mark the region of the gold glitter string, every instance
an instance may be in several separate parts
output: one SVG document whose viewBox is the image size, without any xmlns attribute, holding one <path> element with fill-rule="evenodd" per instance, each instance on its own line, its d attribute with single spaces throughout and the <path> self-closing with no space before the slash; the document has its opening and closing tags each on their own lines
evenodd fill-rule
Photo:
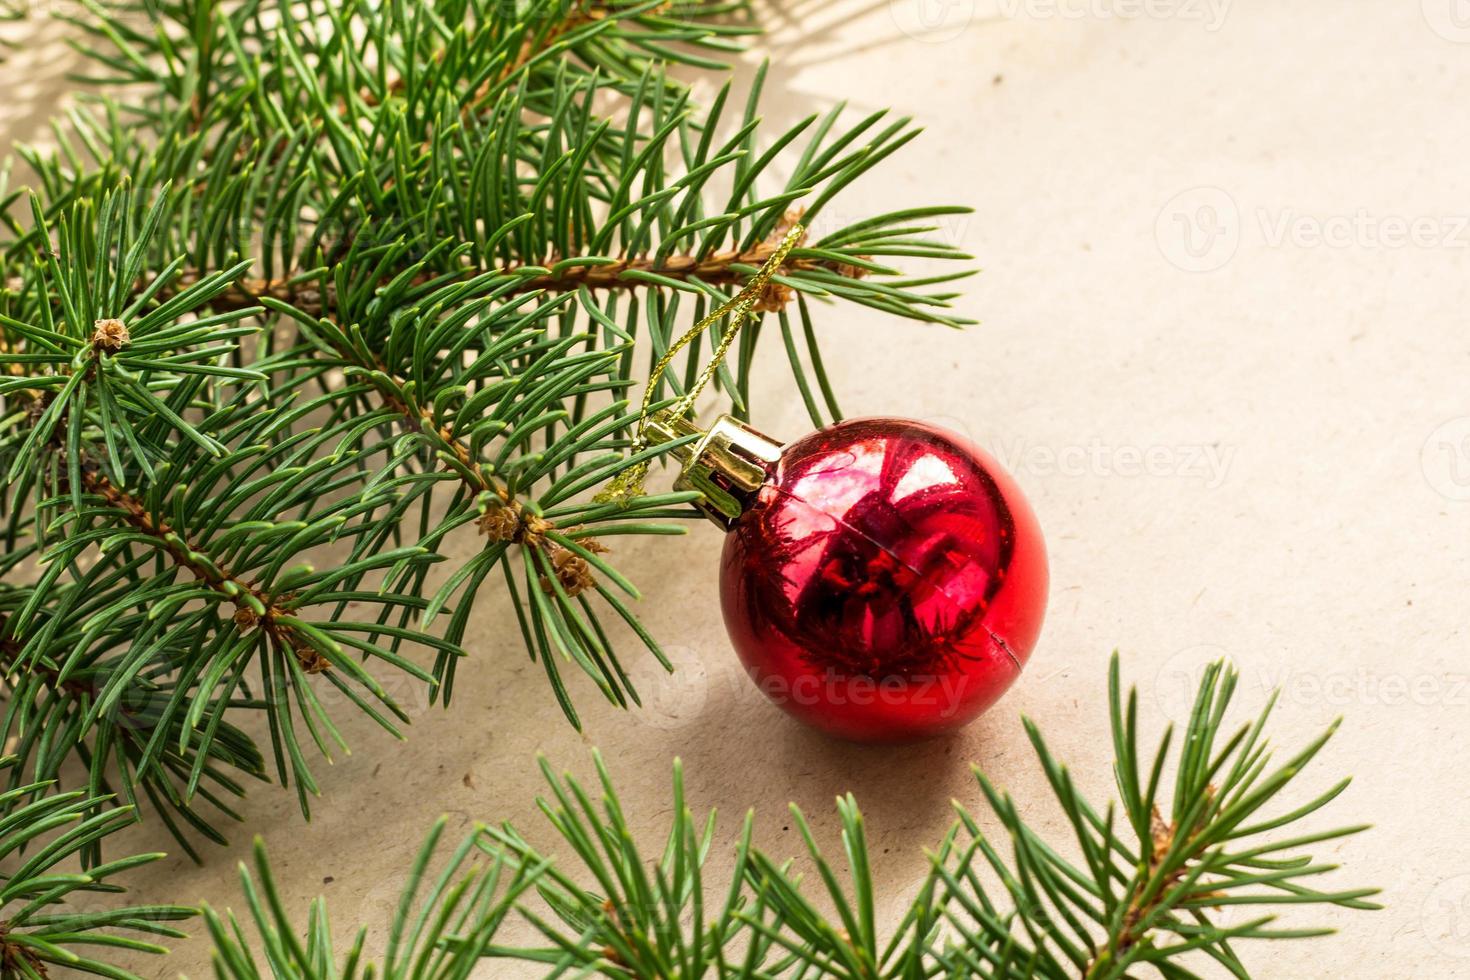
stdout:
<svg viewBox="0 0 1470 980">
<path fill-rule="evenodd" d="M 783 262 L 806 232 L 799 222 L 790 228 L 776 249 L 737 295 L 703 318 L 671 345 L 652 370 L 645 388 L 631 450 L 633 456 L 647 448 L 647 430 L 651 415 L 650 408 L 658 382 L 677 354 L 694 339 L 725 316 L 731 315 L 731 324 L 714 350 L 708 363 L 684 395 L 659 414 L 674 418 L 684 416 L 692 409 L 695 399 L 711 380 L 762 293 Z M 648 463 L 645 459 L 620 472 L 595 499 L 600 502 L 623 501 L 643 495 Z"/>
</svg>

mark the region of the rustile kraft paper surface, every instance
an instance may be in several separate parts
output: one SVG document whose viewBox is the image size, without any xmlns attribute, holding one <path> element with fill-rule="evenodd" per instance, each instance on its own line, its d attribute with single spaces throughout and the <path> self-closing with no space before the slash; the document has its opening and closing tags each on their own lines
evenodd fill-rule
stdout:
<svg viewBox="0 0 1470 980">
<path fill-rule="evenodd" d="M 749 687 L 726 642 L 716 594 L 718 530 L 699 525 L 683 540 L 619 541 L 620 566 L 646 591 L 643 612 L 681 669 L 670 679 L 640 662 L 647 710 L 623 715 L 579 685 L 585 737 L 561 724 L 539 668 L 526 661 L 503 601 L 480 603 L 452 711 L 421 709 L 404 745 L 343 712 L 354 753 L 318 770 L 325 795 L 304 824 L 291 793 L 255 786 L 230 849 L 208 849 L 203 867 L 177 855 L 129 877 L 139 899 L 240 904 L 234 865 L 263 833 L 288 904 L 326 893 L 339 930 L 386 920 L 408 861 L 432 820 L 513 820 L 535 840 L 553 845 L 534 812 L 536 752 L 586 774 L 591 743 L 606 751 L 635 821 L 655 841 L 664 832 L 670 759 L 682 755 L 695 808 L 720 807 L 727 842 L 746 807 L 757 807 L 759 841 L 780 854 L 800 849 L 784 805 L 796 800 L 835 848 L 834 794 L 853 790 L 866 814 L 885 918 L 895 921 L 957 799 L 984 810 L 967 765 L 973 761 L 1033 811 L 1038 828 L 1060 840 L 1067 832 L 1020 732 L 1019 714 L 1032 716 L 1095 801 L 1111 793 L 1104 678 L 1109 651 L 1120 648 L 1149 730 L 1180 716 L 1200 663 L 1227 654 L 1243 667 L 1242 706 L 1258 706 L 1273 683 L 1285 687 L 1273 724 L 1278 745 L 1299 745 L 1341 713 L 1344 727 L 1299 790 L 1302 799 L 1350 771 L 1357 781 L 1313 826 L 1365 821 L 1378 826 L 1317 855 L 1345 865 L 1344 882 L 1384 886 L 1383 913 L 1316 912 L 1340 936 L 1242 951 L 1259 977 L 1470 977 L 1470 827 L 1463 815 L 1470 742 L 1470 645 L 1464 602 L 1470 535 L 1470 273 L 1470 24 L 1455 18 L 1455 0 L 1269 3 L 1264 0 L 848 2 L 768 5 L 766 116 L 779 127 L 846 97 L 859 113 L 885 104 L 921 119 L 929 131 L 842 196 L 843 220 L 917 203 L 970 203 L 976 214 L 943 225 L 986 271 L 967 285 L 961 310 L 985 322 L 963 333 L 922 327 L 846 306 L 819 314 L 828 366 L 848 412 L 918 417 L 969 435 L 1009 466 L 1037 510 L 1051 550 L 1050 614 L 1025 676 L 994 709 L 958 737 L 908 747 L 863 749 L 802 730 Z M 3 67 L 5 143 L 41 137 L 76 64 L 55 24 L 35 25 Z M 754 386 L 760 427 L 794 436 L 808 427 L 774 343 Z M 166 960 L 137 963 L 144 975 L 211 975 L 202 926 Z M 168 849 L 161 827 L 146 824 L 116 844 Z M 728 849 L 716 848 L 711 875 L 728 866 Z M 761 50 L 742 60 L 745 81 Z M 512 975 L 492 961 L 483 976 Z"/>
</svg>

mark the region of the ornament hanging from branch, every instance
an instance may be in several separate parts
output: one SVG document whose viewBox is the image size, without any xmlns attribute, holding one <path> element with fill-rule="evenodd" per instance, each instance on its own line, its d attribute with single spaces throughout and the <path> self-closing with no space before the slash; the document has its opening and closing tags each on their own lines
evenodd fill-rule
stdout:
<svg viewBox="0 0 1470 980">
<path fill-rule="evenodd" d="M 1039 636 L 1047 600 L 1048 570 L 1042 534 L 1033 512 L 1011 477 L 987 454 L 957 435 L 917 421 L 885 417 L 844 421 L 783 445 L 729 416 L 721 416 L 706 432 L 687 418 L 694 400 L 708 382 L 756 301 L 804 232 L 797 224 L 743 291 L 680 338 L 653 369 L 633 450 L 674 442 L 683 467 L 674 488 L 702 492 L 698 506 L 728 533 L 721 565 L 721 600 L 727 631 L 748 673 L 765 694 L 791 714 L 821 731 L 856 741 L 896 741 L 943 734 L 969 723 L 997 700 L 1018 677 Z M 656 382 L 682 346 L 726 314 L 733 318 L 709 364 L 685 394 L 667 410 L 649 411 Z M 616 499 L 641 493 L 646 465 L 629 468 L 603 496 Z"/>
</svg>

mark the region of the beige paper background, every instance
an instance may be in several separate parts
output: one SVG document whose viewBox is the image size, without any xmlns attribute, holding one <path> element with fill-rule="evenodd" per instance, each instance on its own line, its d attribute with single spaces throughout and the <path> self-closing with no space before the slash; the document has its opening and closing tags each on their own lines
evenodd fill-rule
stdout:
<svg viewBox="0 0 1470 980">
<path fill-rule="evenodd" d="M 959 305 L 984 325 L 959 334 L 837 306 L 820 317 L 830 368 L 849 413 L 915 415 L 967 432 L 1012 465 L 1047 529 L 1053 577 L 1049 622 L 1023 682 L 985 718 L 956 738 L 897 750 L 843 746 L 807 733 L 763 702 L 738 673 L 722 631 L 715 589 L 717 531 L 619 546 L 619 563 L 647 592 L 641 611 L 685 669 L 667 681 L 641 667 L 651 709 L 627 715 L 598 704 L 590 684 L 577 685 L 587 735 L 565 727 L 499 600 L 478 607 L 453 711 L 424 713 L 402 745 L 343 713 L 354 754 L 318 768 L 325 795 L 304 824 L 291 794 L 261 785 L 244 805 L 246 824 L 201 867 L 175 856 L 132 877 L 141 899 L 238 903 L 234 865 L 263 833 L 290 903 L 326 893 L 340 930 L 382 923 L 407 861 L 433 818 L 514 820 L 535 839 L 551 843 L 534 811 L 536 752 L 585 774 L 590 745 L 602 746 L 651 848 L 665 825 L 669 761 L 682 755 L 695 808 L 720 807 L 727 841 L 747 806 L 760 811 L 760 842 L 781 854 L 800 847 L 783 807 L 796 800 L 835 847 L 834 795 L 851 789 L 864 807 L 888 919 L 896 917 L 957 800 L 984 809 L 967 767 L 973 761 L 1027 805 L 1044 831 L 1065 833 L 1020 732 L 1018 715 L 1034 717 L 1095 799 L 1111 793 L 1104 695 L 1107 654 L 1119 647 L 1152 729 L 1176 712 L 1201 663 L 1227 653 L 1245 670 L 1242 699 L 1254 707 L 1273 682 L 1287 685 L 1274 723 L 1279 744 L 1299 744 L 1340 713 L 1346 722 L 1299 797 L 1351 771 L 1358 779 L 1320 824 L 1372 820 L 1374 831 L 1325 850 L 1347 884 L 1381 884 L 1387 911 L 1316 915 L 1343 935 L 1244 952 L 1259 977 L 1470 977 L 1470 827 L 1465 814 L 1470 702 L 1466 600 L 1470 522 L 1470 229 L 1470 9 L 1455 20 L 1457 0 L 1149 0 L 846 0 L 769 8 L 767 118 L 778 127 L 846 97 L 859 113 L 887 104 L 926 123 L 929 132 L 842 198 L 831 221 L 911 204 L 965 202 L 977 211 L 943 229 L 985 267 Z M 4 67 L 0 122 L 7 142 L 39 137 L 74 61 L 54 25 L 37 27 Z M 808 427 L 773 343 L 758 385 L 757 415 L 768 432 L 796 435 Z M 171 957 L 137 965 L 147 976 L 208 976 L 208 945 L 199 926 Z M 132 834 L 137 848 L 168 848 L 159 826 Z"/>
</svg>

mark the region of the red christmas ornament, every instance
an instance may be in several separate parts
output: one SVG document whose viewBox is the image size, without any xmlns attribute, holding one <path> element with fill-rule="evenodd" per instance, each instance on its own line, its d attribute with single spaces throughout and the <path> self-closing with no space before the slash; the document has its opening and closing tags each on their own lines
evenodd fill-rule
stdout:
<svg viewBox="0 0 1470 980">
<path fill-rule="evenodd" d="M 829 427 L 783 447 L 726 416 L 689 450 L 681 484 L 705 492 L 704 510 L 729 530 L 722 561 L 721 589 L 724 618 L 735 649 L 757 685 L 783 709 L 819 730 L 857 741 L 898 741 L 943 734 L 970 722 L 999 698 L 1018 676 L 1038 637 L 1047 597 L 1048 571 L 1041 532 L 1032 511 L 1012 479 L 987 454 L 955 434 L 922 423 L 888 418 L 852 420 Z M 663 439 L 697 432 L 685 421 L 666 418 L 654 422 Z"/>
</svg>

